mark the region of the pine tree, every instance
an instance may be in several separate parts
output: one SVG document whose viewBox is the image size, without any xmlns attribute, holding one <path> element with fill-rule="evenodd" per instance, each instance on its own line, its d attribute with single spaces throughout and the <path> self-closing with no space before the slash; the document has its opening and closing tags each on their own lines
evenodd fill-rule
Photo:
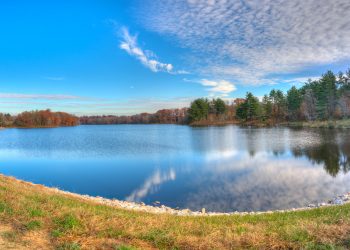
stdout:
<svg viewBox="0 0 350 250">
<path fill-rule="evenodd" d="M 282 91 L 280 90 L 273 90 L 275 89 L 271 90 L 270 95 L 269 95 L 272 102 L 272 115 L 275 120 L 283 119 L 285 117 L 286 105 L 286 99 Z"/>
<path fill-rule="evenodd" d="M 189 119 L 191 122 L 196 121 L 202 120 L 203 119 L 207 119 L 210 107 L 209 102 L 206 98 L 201 98 L 194 100 L 191 104 L 191 106 L 189 110 Z"/>
<path fill-rule="evenodd" d="M 225 103 L 222 99 L 218 98 L 217 99 L 213 99 L 214 106 L 216 114 L 223 114 L 225 113 L 227 108 L 226 109 L 226 105 Z"/>
<path fill-rule="evenodd" d="M 318 118 L 322 120 L 327 119 L 333 117 L 335 110 L 337 97 L 336 78 L 333 72 L 329 71 L 323 75 L 321 79 L 317 82 L 314 88 L 314 90 L 317 102 L 316 101 L 316 106 L 318 117 Z"/>
<path fill-rule="evenodd" d="M 252 93 L 248 92 L 246 95 L 246 99 L 247 117 L 248 120 L 252 120 L 258 118 L 260 109 L 258 97 L 257 99 Z"/>
<path fill-rule="evenodd" d="M 272 102 L 270 98 L 270 97 L 265 94 L 262 100 L 262 114 L 263 112 L 264 119 L 269 119 L 271 117 L 272 113 Z"/>
<path fill-rule="evenodd" d="M 296 120 L 299 112 L 302 100 L 302 97 L 300 92 L 294 85 L 287 93 L 287 105 L 289 118 L 293 120 Z"/>
</svg>

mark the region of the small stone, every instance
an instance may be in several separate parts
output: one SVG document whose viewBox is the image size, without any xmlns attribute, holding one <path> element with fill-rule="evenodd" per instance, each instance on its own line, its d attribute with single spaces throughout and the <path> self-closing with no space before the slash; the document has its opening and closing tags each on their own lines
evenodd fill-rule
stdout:
<svg viewBox="0 0 350 250">
<path fill-rule="evenodd" d="M 344 201 L 338 198 L 337 197 L 334 201 L 333 199 L 333 204 L 338 205 L 340 205 L 344 203 Z"/>
<path fill-rule="evenodd" d="M 309 208 L 313 208 L 317 206 L 314 204 L 309 204 L 308 206 Z"/>
<path fill-rule="evenodd" d="M 191 211 L 188 209 L 184 209 L 180 211 L 184 214 L 189 214 Z"/>
</svg>

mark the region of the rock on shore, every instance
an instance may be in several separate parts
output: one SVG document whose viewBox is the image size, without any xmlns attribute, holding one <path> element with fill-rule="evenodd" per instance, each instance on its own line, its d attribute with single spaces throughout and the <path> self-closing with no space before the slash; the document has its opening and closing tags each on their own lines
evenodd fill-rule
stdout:
<svg viewBox="0 0 350 250">
<path fill-rule="evenodd" d="M 230 215 L 267 214 L 277 212 L 281 213 L 286 212 L 295 211 L 299 211 L 317 208 L 327 206 L 333 206 L 342 205 L 350 202 L 350 192 L 342 195 L 337 196 L 327 202 L 320 203 L 316 204 L 309 204 L 308 206 L 299 208 L 294 208 L 282 210 L 267 211 L 245 212 L 231 211 L 233 212 L 206 212 L 206 208 L 202 208 L 201 211 L 193 211 L 189 209 L 176 209 L 161 205 L 159 201 L 155 201 L 156 206 L 147 205 L 143 202 L 139 203 L 119 200 L 115 199 L 109 199 L 97 196 L 97 197 L 86 195 L 79 194 L 61 190 L 57 188 L 52 188 L 44 186 L 39 184 L 35 184 L 10 177 L 12 179 L 19 182 L 26 183 L 30 185 L 36 186 L 62 194 L 76 198 L 94 202 L 101 204 L 124 209 L 153 213 L 157 214 L 164 213 L 175 215 L 184 216 L 207 216 Z"/>
<path fill-rule="evenodd" d="M 206 216 L 229 215 L 265 214 L 276 212 L 280 212 L 280 213 L 292 211 L 298 211 L 305 210 L 327 206 L 343 205 L 350 202 L 350 192 L 343 195 L 340 195 L 326 202 L 315 204 L 310 204 L 306 207 L 296 208 L 281 210 L 267 211 L 245 212 L 239 212 L 235 211 L 231 212 L 206 212 L 206 209 L 204 208 L 200 211 L 193 211 L 189 209 L 175 209 L 162 205 L 158 201 L 156 206 L 147 205 L 144 203 L 140 203 L 125 201 L 114 199 L 109 199 L 101 197 L 95 197 L 87 195 L 82 195 L 65 191 L 60 190 L 56 188 L 54 190 L 57 192 L 91 201 L 110 206 L 131 210 L 147 212 L 154 213 L 166 213 L 175 215 L 186 216 Z"/>
</svg>

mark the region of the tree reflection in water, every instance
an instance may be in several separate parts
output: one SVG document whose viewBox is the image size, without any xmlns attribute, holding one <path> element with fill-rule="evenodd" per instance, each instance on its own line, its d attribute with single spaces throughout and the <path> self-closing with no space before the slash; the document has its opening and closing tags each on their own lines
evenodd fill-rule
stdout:
<svg viewBox="0 0 350 250">
<path fill-rule="evenodd" d="M 350 171 L 350 137 L 347 135 L 335 130 L 320 130 L 319 133 L 320 143 L 312 146 L 302 148 L 298 147 L 292 149 L 293 155 L 296 157 L 306 156 L 313 164 L 318 164 L 322 165 L 327 173 L 332 176 L 335 177 L 342 171 L 344 174 Z M 349 138 L 342 138 L 342 140 L 338 140 L 339 136 L 345 136 Z"/>
</svg>

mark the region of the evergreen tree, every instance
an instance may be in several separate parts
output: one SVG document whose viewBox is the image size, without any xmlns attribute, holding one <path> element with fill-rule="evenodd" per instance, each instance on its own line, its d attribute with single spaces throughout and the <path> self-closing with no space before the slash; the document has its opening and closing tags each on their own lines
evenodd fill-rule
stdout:
<svg viewBox="0 0 350 250">
<path fill-rule="evenodd" d="M 338 75 L 337 84 L 339 88 L 339 93 L 341 96 L 344 92 L 349 91 L 350 91 L 350 68 L 346 71 L 345 75 L 343 72 L 339 72 Z"/>
<path fill-rule="evenodd" d="M 302 96 L 299 90 L 294 86 L 287 92 L 287 103 L 288 113 L 289 117 L 293 120 L 296 120 L 299 112 L 302 100 Z"/>
<path fill-rule="evenodd" d="M 217 99 L 213 99 L 214 106 L 216 114 L 224 114 L 226 112 L 227 108 L 225 103 L 222 99 L 218 98 Z"/>
<path fill-rule="evenodd" d="M 319 80 L 314 88 L 314 90 L 317 102 L 316 101 L 316 106 L 318 117 L 318 118 L 322 120 L 330 118 L 333 116 L 335 110 L 337 97 L 336 78 L 333 72 L 329 71 L 328 72 L 324 74 L 320 80 Z"/>
<path fill-rule="evenodd" d="M 285 96 L 281 90 L 277 90 L 276 92 L 277 108 L 277 114 L 279 119 L 284 119 L 286 113 L 287 105 L 286 97 Z"/>
<path fill-rule="evenodd" d="M 245 102 L 241 104 L 236 108 L 236 117 L 241 120 L 247 120 L 247 103 Z"/>
<path fill-rule="evenodd" d="M 272 102 L 270 98 L 265 94 L 262 100 L 262 112 L 265 119 L 267 119 L 271 117 L 272 113 Z"/>
<path fill-rule="evenodd" d="M 275 89 L 271 90 L 270 95 L 269 95 L 272 102 L 272 115 L 275 120 L 283 119 L 285 115 L 286 107 L 286 99 L 282 91 L 280 90 L 273 90 Z"/>
<path fill-rule="evenodd" d="M 209 103 L 208 99 L 204 98 L 200 98 L 195 100 L 191 103 L 191 106 L 188 112 L 189 114 L 189 119 L 191 122 L 194 121 L 198 121 L 204 119 L 206 119 L 208 116 L 210 106 Z"/>
<path fill-rule="evenodd" d="M 258 98 L 255 97 L 252 93 L 248 92 L 246 95 L 246 102 L 245 100 L 246 106 L 246 119 L 249 120 L 257 119 L 260 114 L 260 107 Z"/>
</svg>

